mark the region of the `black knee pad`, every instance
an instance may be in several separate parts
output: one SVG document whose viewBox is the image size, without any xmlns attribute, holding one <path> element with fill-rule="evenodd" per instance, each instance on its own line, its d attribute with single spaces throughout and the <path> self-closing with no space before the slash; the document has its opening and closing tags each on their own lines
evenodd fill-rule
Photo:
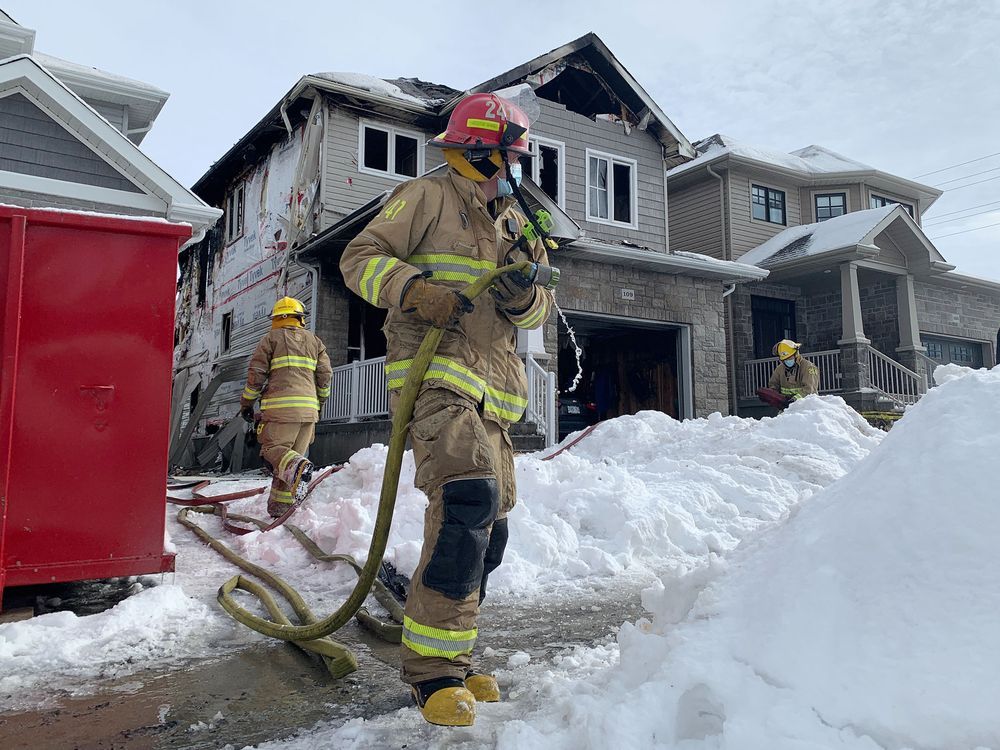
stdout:
<svg viewBox="0 0 1000 750">
<path fill-rule="evenodd" d="M 484 559 L 490 540 L 489 528 L 499 512 L 498 486 L 495 478 L 452 480 L 443 486 L 443 503 L 444 519 L 430 559 L 424 571 L 422 579 L 425 585 L 451 599 L 460 600 L 466 598 L 480 586 L 484 569 Z"/>
<path fill-rule="evenodd" d="M 492 572 L 501 564 L 508 539 L 508 530 L 507 517 L 495 521 L 492 527 L 488 545 L 484 557 L 484 569 L 479 594 L 480 605 L 485 598 L 488 575 Z"/>
</svg>

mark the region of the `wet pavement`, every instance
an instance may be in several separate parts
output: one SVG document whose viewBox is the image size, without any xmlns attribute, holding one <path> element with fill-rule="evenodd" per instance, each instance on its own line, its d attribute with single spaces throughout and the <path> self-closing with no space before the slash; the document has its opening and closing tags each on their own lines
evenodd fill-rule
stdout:
<svg viewBox="0 0 1000 750">
<path fill-rule="evenodd" d="M 136 673 L 124 678 L 101 681 L 85 696 L 60 695 L 57 690 L 45 708 L 0 714 L 0 749 L 91 750 L 244 747 L 291 736 L 322 721 L 342 721 L 355 717 L 371 718 L 410 705 L 409 697 L 398 678 L 398 645 L 383 643 L 353 622 L 333 636 L 355 650 L 360 668 L 340 681 L 332 680 L 318 659 L 288 644 L 261 642 L 223 657 Z M 487 600 L 480 615 L 481 646 L 492 649 L 489 657 L 478 656 L 477 665 L 486 670 L 506 668 L 508 656 L 516 651 L 527 651 L 534 660 L 546 660 L 569 647 L 606 641 L 614 636 L 620 623 L 641 617 L 640 581 L 624 586 L 619 581 L 614 588 L 570 597 L 554 592 L 549 598 Z"/>
</svg>

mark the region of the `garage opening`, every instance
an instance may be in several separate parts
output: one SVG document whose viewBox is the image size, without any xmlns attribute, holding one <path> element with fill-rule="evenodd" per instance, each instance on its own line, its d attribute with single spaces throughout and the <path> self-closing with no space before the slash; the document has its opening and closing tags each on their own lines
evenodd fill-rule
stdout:
<svg viewBox="0 0 1000 750">
<path fill-rule="evenodd" d="M 575 331 L 577 342 L 581 349 L 582 378 L 573 393 L 568 391 L 578 371 L 571 339 L 565 329 L 559 332 L 558 378 L 559 396 L 559 438 L 599 421 L 644 410 L 661 411 L 677 419 L 693 417 L 689 380 L 690 366 L 689 330 L 686 326 L 619 317 L 567 312 L 567 319 Z"/>
</svg>

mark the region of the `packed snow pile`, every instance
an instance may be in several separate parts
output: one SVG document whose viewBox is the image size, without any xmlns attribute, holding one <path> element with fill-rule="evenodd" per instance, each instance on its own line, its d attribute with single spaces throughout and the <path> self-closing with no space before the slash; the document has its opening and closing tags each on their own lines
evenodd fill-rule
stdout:
<svg viewBox="0 0 1000 750">
<path fill-rule="evenodd" d="M 551 678 L 545 689 L 554 703 L 548 711 L 497 728 L 500 748 L 547 747 L 552 749 L 590 747 L 783 748 L 1000 748 L 1000 651 L 995 644 L 1000 628 L 1000 505 L 992 468 L 1000 451 L 1000 369 L 971 371 L 930 391 L 856 470 L 815 498 L 784 526 L 761 537 L 729 563 L 732 569 L 704 591 L 686 620 L 678 626 L 671 579 L 645 596 L 654 619 L 621 629 L 621 664 L 583 682 Z M 697 568 L 689 575 L 707 581 L 713 573 Z"/>
</svg>

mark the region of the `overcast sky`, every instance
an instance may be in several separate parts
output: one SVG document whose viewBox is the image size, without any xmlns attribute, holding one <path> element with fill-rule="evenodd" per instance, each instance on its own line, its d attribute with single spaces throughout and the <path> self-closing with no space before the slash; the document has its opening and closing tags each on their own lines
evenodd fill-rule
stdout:
<svg viewBox="0 0 1000 750">
<path fill-rule="evenodd" d="M 957 270 L 1000 280 L 1000 0 L 839 0 L 831 2 L 721 0 L 629 2 L 625 0 L 526 3 L 364 2 L 295 3 L 190 1 L 150 2 L 0 0 L 0 6 L 21 24 L 37 31 L 36 50 L 147 82 L 172 94 L 142 148 L 185 185 L 190 185 L 288 91 L 301 75 L 323 71 L 361 72 L 385 78 L 416 77 L 464 89 L 594 30 L 691 141 L 719 132 L 755 145 L 787 151 L 815 143 L 892 173 L 949 189 L 924 216 L 926 232 Z M 974 159 L 972 164 L 937 172 Z"/>
</svg>

